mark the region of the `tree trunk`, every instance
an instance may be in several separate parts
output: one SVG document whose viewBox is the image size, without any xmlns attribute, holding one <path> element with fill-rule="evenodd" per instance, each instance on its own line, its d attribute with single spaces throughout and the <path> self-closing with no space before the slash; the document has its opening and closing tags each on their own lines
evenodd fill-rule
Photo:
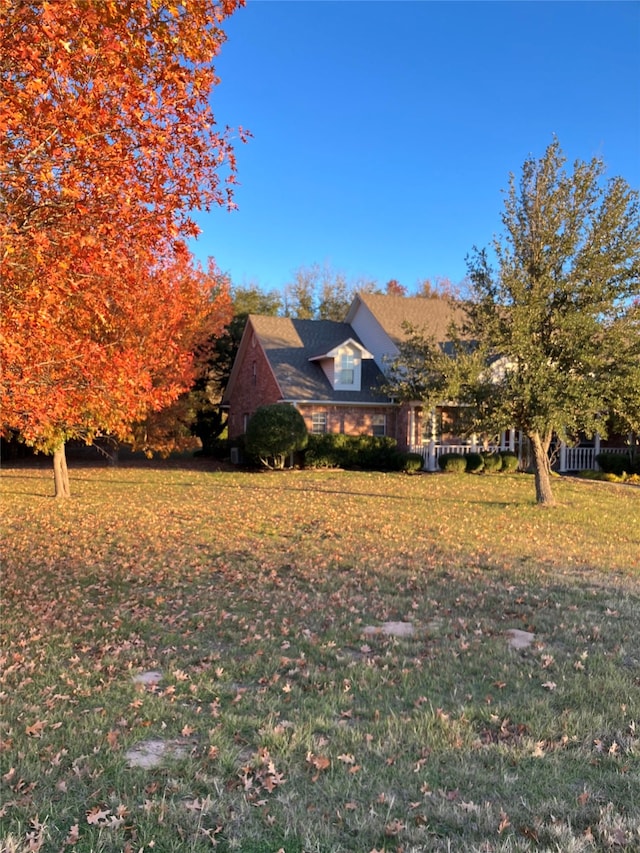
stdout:
<svg viewBox="0 0 640 853">
<path fill-rule="evenodd" d="M 536 500 L 538 504 L 549 507 L 555 505 L 555 500 L 552 492 L 551 483 L 551 468 L 548 453 L 550 440 L 543 440 L 543 438 L 538 432 L 534 432 L 528 435 L 533 452 L 534 471 L 536 494 Z"/>
<path fill-rule="evenodd" d="M 63 441 L 54 451 L 53 456 L 54 480 L 54 494 L 57 499 L 70 498 L 70 489 L 68 471 L 66 462 L 65 445 Z"/>
</svg>

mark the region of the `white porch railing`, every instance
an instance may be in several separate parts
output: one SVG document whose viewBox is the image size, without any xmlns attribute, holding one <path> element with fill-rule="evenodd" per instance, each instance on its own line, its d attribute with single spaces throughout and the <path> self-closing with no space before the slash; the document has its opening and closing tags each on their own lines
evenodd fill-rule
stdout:
<svg viewBox="0 0 640 853">
<path fill-rule="evenodd" d="M 601 450 L 608 453 L 622 454 L 630 452 L 628 447 L 583 447 L 579 446 L 571 447 L 563 444 L 560 449 L 558 460 L 558 469 L 560 473 L 583 470 L 597 470 L 598 466 L 595 458 Z M 464 455 L 474 452 L 482 452 L 487 451 L 494 452 L 505 451 L 510 449 L 506 446 L 492 445 L 486 447 L 474 444 L 446 444 L 430 442 L 425 444 L 412 446 L 409 451 L 422 455 L 424 462 L 423 470 L 434 471 L 438 470 L 438 458 L 444 454 L 455 453 Z"/>
<path fill-rule="evenodd" d="M 438 469 L 438 460 L 441 455 L 451 453 L 455 453 L 463 455 L 483 451 L 497 452 L 501 450 L 505 451 L 509 448 L 503 447 L 501 448 L 497 445 L 491 445 L 487 447 L 471 444 L 442 444 L 431 442 L 426 444 L 413 446 L 410 448 L 410 452 L 422 455 L 424 462 L 424 470 L 434 471 Z"/>
<path fill-rule="evenodd" d="M 571 447 L 563 445 L 560 450 L 559 465 L 559 472 L 587 470 L 597 470 L 598 466 L 595 457 L 601 452 L 616 454 L 622 454 L 629 453 L 629 447 L 607 447 L 603 448 L 591 447 L 583 447 L 579 446 Z"/>
</svg>

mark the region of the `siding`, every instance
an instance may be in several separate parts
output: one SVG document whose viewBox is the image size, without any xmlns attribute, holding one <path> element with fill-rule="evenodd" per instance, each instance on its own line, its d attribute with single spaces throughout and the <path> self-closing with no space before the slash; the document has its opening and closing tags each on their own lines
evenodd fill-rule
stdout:
<svg viewBox="0 0 640 853">
<path fill-rule="evenodd" d="M 351 326 L 374 358 L 379 368 L 385 373 L 385 359 L 396 355 L 398 350 L 373 315 L 367 306 L 360 302 L 351 321 Z"/>
</svg>

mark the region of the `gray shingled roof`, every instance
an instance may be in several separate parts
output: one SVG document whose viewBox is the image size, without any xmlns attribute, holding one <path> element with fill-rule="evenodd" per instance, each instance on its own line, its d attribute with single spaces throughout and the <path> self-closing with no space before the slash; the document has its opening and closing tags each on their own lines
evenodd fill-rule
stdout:
<svg viewBox="0 0 640 853">
<path fill-rule="evenodd" d="M 448 337 L 448 330 L 452 320 L 461 325 L 464 315 L 462 309 L 446 298 L 410 297 L 359 292 L 358 297 L 362 303 L 366 305 L 389 337 L 397 344 L 407 337 L 402 325 L 405 321 L 421 330 L 425 329 L 427 334 L 434 337 L 438 342 L 445 342 Z M 347 315 L 347 320 L 355 307 L 355 302 Z"/>
<path fill-rule="evenodd" d="M 350 338 L 364 346 L 349 324 L 325 320 L 305 320 L 257 315 L 250 315 L 250 322 L 268 358 L 284 398 L 288 400 L 311 400 L 333 402 L 389 403 L 389 397 L 374 390 L 384 378 L 374 359 L 362 359 L 362 383 L 360 392 L 334 390 L 318 362 L 310 362 L 309 358 L 323 354 Z"/>
</svg>

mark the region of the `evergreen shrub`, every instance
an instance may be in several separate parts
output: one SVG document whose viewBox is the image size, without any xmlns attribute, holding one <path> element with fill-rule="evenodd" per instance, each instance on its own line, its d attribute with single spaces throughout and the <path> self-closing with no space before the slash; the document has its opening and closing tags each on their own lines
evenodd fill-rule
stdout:
<svg viewBox="0 0 640 853">
<path fill-rule="evenodd" d="M 403 454 L 398 453 L 396 441 L 389 437 L 365 435 L 350 436 L 336 433 L 309 434 L 305 455 L 305 467 L 316 468 L 329 468 L 338 467 L 347 469 L 386 470 L 402 470 L 404 462 Z"/>
<path fill-rule="evenodd" d="M 400 469 L 406 473 L 416 473 L 422 471 L 424 467 L 424 460 L 421 454 L 417 453 L 409 453 L 399 454 Z"/>
<path fill-rule="evenodd" d="M 488 473 L 497 472 L 502 470 L 503 462 L 501 454 L 497 452 L 482 452 L 482 456 L 484 464 L 484 471 Z"/>
<path fill-rule="evenodd" d="M 288 456 L 307 446 L 308 434 L 304 419 L 298 410 L 290 404 L 273 404 L 259 407 L 249 421 L 245 438 L 246 449 L 250 455 L 259 457 L 263 464 L 271 468 L 284 468 Z"/>
<path fill-rule="evenodd" d="M 501 451 L 500 455 L 502 460 L 502 466 L 501 470 L 505 472 L 512 472 L 517 471 L 519 462 L 517 454 L 512 451 Z"/>
<path fill-rule="evenodd" d="M 607 474 L 614 474 L 620 477 L 623 473 L 630 474 L 640 474 L 640 454 L 636 454 L 631 450 L 626 453 L 613 453 L 604 451 L 596 455 L 595 459 L 601 471 Z"/>
<path fill-rule="evenodd" d="M 443 472 L 450 473 L 465 473 L 467 464 L 464 454 L 450 453 L 445 453 L 438 457 L 438 465 Z"/>
<path fill-rule="evenodd" d="M 466 469 L 466 473 L 478 473 L 482 471 L 484 467 L 484 461 L 482 455 L 476 452 L 472 452 L 465 455 Z"/>
</svg>

